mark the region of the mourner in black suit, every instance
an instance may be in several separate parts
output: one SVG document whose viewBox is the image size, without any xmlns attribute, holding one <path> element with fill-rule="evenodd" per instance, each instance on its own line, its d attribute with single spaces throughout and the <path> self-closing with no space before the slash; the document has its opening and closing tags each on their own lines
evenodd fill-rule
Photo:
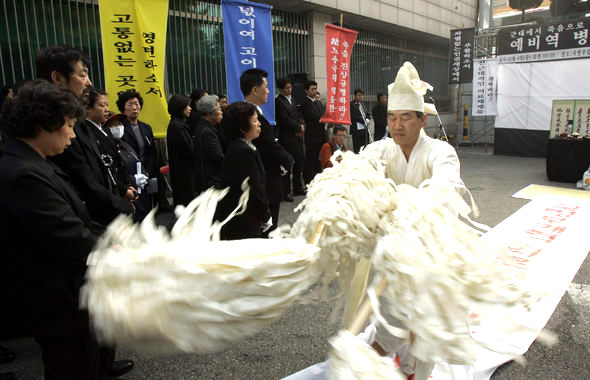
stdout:
<svg viewBox="0 0 590 380">
<path fill-rule="evenodd" d="M 382 93 L 378 93 L 377 96 L 378 104 L 374 106 L 372 110 L 372 114 L 374 122 L 374 140 L 377 141 L 382 139 L 385 135 L 387 127 L 387 94 Z"/>
<path fill-rule="evenodd" d="M 174 205 L 188 205 L 197 195 L 197 179 L 202 174 L 197 171 L 195 164 L 194 147 L 194 136 L 191 129 L 186 122 L 185 122 L 191 111 L 189 98 L 183 95 L 173 95 L 168 102 L 168 112 L 172 116 L 167 130 L 167 144 L 173 200 Z"/>
<path fill-rule="evenodd" d="M 76 122 L 74 129 L 77 137 L 65 153 L 51 158 L 70 177 L 81 198 L 85 201 L 92 219 L 105 225 L 109 224 L 119 213 L 132 214 L 134 209 L 130 201 L 111 191 L 109 175 L 99 150 L 93 133 L 82 119 Z M 37 73 L 39 78 L 48 80 L 61 87 L 69 88 L 80 99 L 87 100 L 88 88 L 91 84 L 88 75 L 88 68 L 89 60 L 84 54 L 75 49 L 64 46 L 54 46 L 40 50 L 36 59 Z M 65 73 L 58 71 L 64 67 L 71 67 L 73 71 Z"/>
<path fill-rule="evenodd" d="M 294 160 L 293 170 L 283 177 L 283 189 L 285 200 L 292 201 L 291 192 L 291 187 L 295 195 L 304 195 L 305 191 L 302 180 L 302 174 L 304 157 L 303 144 L 303 121 L 300 116 L 294 100 L 291 95 L 292 91 L 292 82 L 285 78 L 277 79 L 277 86 L 280 93 L 275 100 L 275 117 L 277 125 L 279 137 L 279 143 L 290 153 Z"/>
<path fill-rule="evenodd" d="M 201 117 L 199 122 L 194 129 L 194 143 L 196 161 L 201 163 L 202 173 L 202 178 L 198 181 L 201 185 L 197 190 L 198 193 L 212 187 L 220 185 L 220 176 L 224 158 L 222 143 L 223 138 L 220 132 L 219 127 L 223 117 L 218 98 L 216 95 L 206 95 L 201 97 L 198 103 L 197 110 Z"/>
<path fill-rule="evenodd" d="M 86 126 L 93 136 L 106 172 L 106 179 L 110 190 L 116 195 L 122 196 L 129 200 L 136 200 L 135 189 L 127 175 L 126 169 L 118 153 L 118 149 L 110 130 L 103 128 L 103 124 L 106 122 L 109 112 L 107 94 L 99 89 L 91 88 L 88 95 L 88 102 L 85 107 L 86 113 Z"/>
<path fill-rule="evenodd" d="M 314 99 L 317 92 L 317 83 L 314 81 L 305 81 L 304 86 L 306 96 L 301 105 L 301 110 L 305 125 L 305 134 L 304 138 L 305 146 L 305 154 L 303 174 L 306 183 L 311 182 L 315 175 L 321 171 L 320 158 L 319 156 L 322 145 L 326 142 L 325 129 L 325 124 L 320 122 L 324 112 L 324 108 L 320 101 Z"/>
<path fill-rule="evenodd" d="M 143 106 L 143 100 L 140 94 L 134 90 L 128 90 L 118 95 L 117 106 L 120 112 L 125 114 L 127 119 L 123 120 L 124 129 L 124 133 L 122 138 L 137 154 L 142 165 L 142 171 L 146 172 L 150 179 L 159 177 L 159 170 L 157 162 L 157 152 L 154 139 L 152 127 L 150 125 L 139 120 L 140 112 Z M 147 191 L 142 191 L 135 203 L 136 209 L 136 220 L 141 221 L 149 212 L 155 202 L 151 194 Z"/>
<path fill-rule="evenodd" d="M 261 130 L 260 136 L 252 142 L 257 148 L 260 153 L 266 174 L 266 191 L 272 218 L 272 227 L 269 232 L 277 227 L 278 222 L 280 203 L 284 199 L 284 194 L 282 184 L 282 175 L 286 175 L 293 165 L 293 159 L 289 153 L 276 141 L 272 128 L 268 121 L 263 115 L 260 106 L 266 103 L 269 93 L 267 79 L 266 80 L 267 73 L 260 69 L 250 69 L 243 72 L 240 78 L 240 87 L 244 96 L 246 101 L 255 105 Z"/>
<path fill-rule="evenodd" d="M 366 112 L 362 103 L 364 96 L 364 92 L 357 88 L 354 92 L 354 100 L 350 103 L 351 123 L 350 131 L 353 139 L 353 149 L 355 153 L 359 153 L 361 147 L 366 146 L 370 141 L 369 132 L 368 128 L 370 122 L 369 117 L 370 115 Z"/>
<path fill-rule="evenodd" d="M 83 109 L 73 94 L 46 81 L 37 81 L 24 85 L 19 91 L 11 111 L 12 118 L 7 131 L 9 135 L 5 150 L 0 159 L 0 239 L 3 245 L 1 265 L 3 316 L 8 309 L 30 332 L 41 347 L 45 379 L 105 379 L 113 351 L 101 349 L 92 336 L 87 312 L 79 309 L 79 289 L 84 279 L 87 257 L 97 240 L 98 225 L 93 223 L 84 204 L 69 183 L 67 175 L 46 158 L 63 153 L 74 137 L 74 123 L 83 113 Z M 13 297 L 7 299 L 5 293 Z"/>
<path fill-rule="evenodd" d="M 222 221 L 235 209 L 242 194 L 241 186 L 244 180 L 248 177 L 249 191 L 249 198 L 245 212 L 232 218 L 221 230 L 221 239 L 228 240 L 263 237 L 263 228 L 271 227 L 265 225 L 270 217 L 269 205 L 266 193 L 266 174 L 259 151 L 251 142 L 258 137 L 261 131 L 255 106 L 245 102 L 236 102 L 228 106 L 226 113 L 226 127 L 225 132 L 229 145 L 224 158 L 221 174 L 220 188 L 230 187 L 229 193 L 220 202 L 216 212 L 216 219 Z"/>
</svg>

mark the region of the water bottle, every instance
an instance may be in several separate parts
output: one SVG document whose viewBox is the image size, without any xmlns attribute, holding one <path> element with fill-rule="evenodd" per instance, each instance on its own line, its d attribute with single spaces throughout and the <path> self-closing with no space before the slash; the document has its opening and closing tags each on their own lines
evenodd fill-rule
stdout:
<svg viewBox="0 0 590 380">
<path fill-rule="evenodd" d="M 589 190 L 590 192 L 590 167 L 585 171 L 583 175 L 583 181 L 582 185 L 584 190 Z"/>
</svg>

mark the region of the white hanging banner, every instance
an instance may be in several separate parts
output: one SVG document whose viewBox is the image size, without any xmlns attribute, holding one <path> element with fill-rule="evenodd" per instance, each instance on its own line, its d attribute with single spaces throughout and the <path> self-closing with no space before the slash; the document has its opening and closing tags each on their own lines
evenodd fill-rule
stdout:
<svg viewBox="0 0 590 380">
<path fill-rule="evenodd" d="M 499 62 L 498 59 L 476 59 L 474 62 L 474 76 L 473 83 L 472 116 L 493 116 L 497 115 L 497 83 Z"/>
</svg>

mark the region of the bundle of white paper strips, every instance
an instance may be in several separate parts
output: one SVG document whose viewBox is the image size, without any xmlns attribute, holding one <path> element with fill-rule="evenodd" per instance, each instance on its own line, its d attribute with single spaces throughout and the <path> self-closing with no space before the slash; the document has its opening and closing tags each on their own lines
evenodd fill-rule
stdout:
<svg viewBox="0 0 590 380">
<path fill-rule="evenodd" d="M 355 379 L 360 380 L 364 379 L 368 380 L 372 379 L 377 380 L 406 380 L 407 377 L 399 370 L 393 359 L 379 355 L 376 351 L 365 342 L 349 332 L 345 330 L 340 330 L 336 336 L 330 339 L 330 343 L 331 347 L 329 365 L 329 374 L 328 379 L 332 380 Z"/>
<path fill-rule="evenodd" d="M 101 342 L 132 345 L 136 350 L 161 352 L 178 351 L 204 353 L 220 350 L 230 344 L 257 332 L 280 317 L 283 313 L 305 290 L 318 281 L 319 271 L 315 264 L 320 256 L 317 247 L 307 244 L 303 238 L 281 239 L 252 239 L 232 241 L 218 241 L 219 225 L 212 222 L 216 204 L 224 195 L 224 191 L 208 190 L 188 206 L 182 213 L 171 235 L 155 226 L 153 217 L 149 217 L 139 226 L 133 224 L 129 218 L 121 217 L 114 221 L 88 259 L 87 285 L 83 288 L 81 306 L 89 310 L 91 321 Z M 246 191 L 239 208 L 247 203 Z"/>
<path fill-rule="evenodd" d="M 528 292 L 526 279 L 508 256 L 485 243 L 474 229 L 457 217 L 457 212 L 462 214 L 469 208 L 461 196 L 453 189 L 430 186 L 426 183 L 418 189 L 408 185 L 397 185 L 397 191 L 391 195 L 396 199 L 396 209 L 384 217 L 380 226 L 383 232 L 373 256 L 374 286 L 383 276 L 387 279 L 388 285 L 381 296 L 372 298 L 379 320 L 385 324 L 387 319 L 397 319 L 408 332 L 403 333 L 398 329 L 392 329 L 390 333 L 405 339 L 411 331 L 411 353 L 422 361 L 465 364 L 474 362 L 474 349 L 476 345 L 482 345 L 493 350 L 498 348 L 473 339 L 471 330 L 481 324 L 493 325 L 496 331 L 510 331 L 522 328 L 519 322 L 495 319 L 494 308 L 500 306 L 527 308 L 537 298 Z M 381 308 L 376 307 L 381 299 Z M 372 295 L 372 285 L 368 291 Z"/>
</svg>

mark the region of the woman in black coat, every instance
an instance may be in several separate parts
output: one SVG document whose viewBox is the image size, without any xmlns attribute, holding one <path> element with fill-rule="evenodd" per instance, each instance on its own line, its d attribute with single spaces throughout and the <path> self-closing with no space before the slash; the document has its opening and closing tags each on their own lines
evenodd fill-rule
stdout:
<svg viewBox="0 0 590 380">
<path fill-rule="evenodd" d="M 173 201 L 174 205 L 187 205 L 197 196 L 196 187 L 196 181 L 198 174 L 195 169 L 194 152 L 193 142 L 194 138 L 193 132 L 186 122 L 191 110 L 189 97 L 181 95 L 173 95 L 168 102 L 168 112 L 172 116 L 167 130 L 167 145 Z"/>
<path fill-rule="evenodd" d="M 8 136 L 5 149 L 0 159 L 0 239 L 2 243 L 0 273 L 3 317 L 12 316 L 14 321 L 26 327 L 41 346 L 45 378 L 103 379 L 108 358 L 91 335 L 87 313 L 79 308 L 79 290 L 85 276 L 87 256 L 97 241 L 97 227 L 91 220 L 85 205 L 70 185 L 68 176 L 47 158 L 63 153 L 75 137 L 74 126 L 77 118 L 83 116 L 83 109 L 71 90 L 58 87 L 46 81 L 35 81 L 24 85 L 10 105 L 4 125 Z"/>
<path fill-rule="evenodd" d="M 224 131 L 229 144 L 224 159 L 221 174 L 221 188 L 230 187 L 229 193 L 220 202 L 216 214 L 216 220 L 224 220 L 235 208 L 242 193 L 241 186 L 243 181 L 248 177 L 249 191 L 249 198 L 245 212 L 232 218 L 221 230 L 221 239 L 228 240 L 262 237 L 263 229 L 270 227 L 269 221 L 270 213 L 265 188 L 266 177 L 260 154 L 251 141 L 259 137 L 261 131 L 255 106 L 245 102 L 237 102 L 228 106 L 225 116 L 226 122 Z"/>
</svg>

